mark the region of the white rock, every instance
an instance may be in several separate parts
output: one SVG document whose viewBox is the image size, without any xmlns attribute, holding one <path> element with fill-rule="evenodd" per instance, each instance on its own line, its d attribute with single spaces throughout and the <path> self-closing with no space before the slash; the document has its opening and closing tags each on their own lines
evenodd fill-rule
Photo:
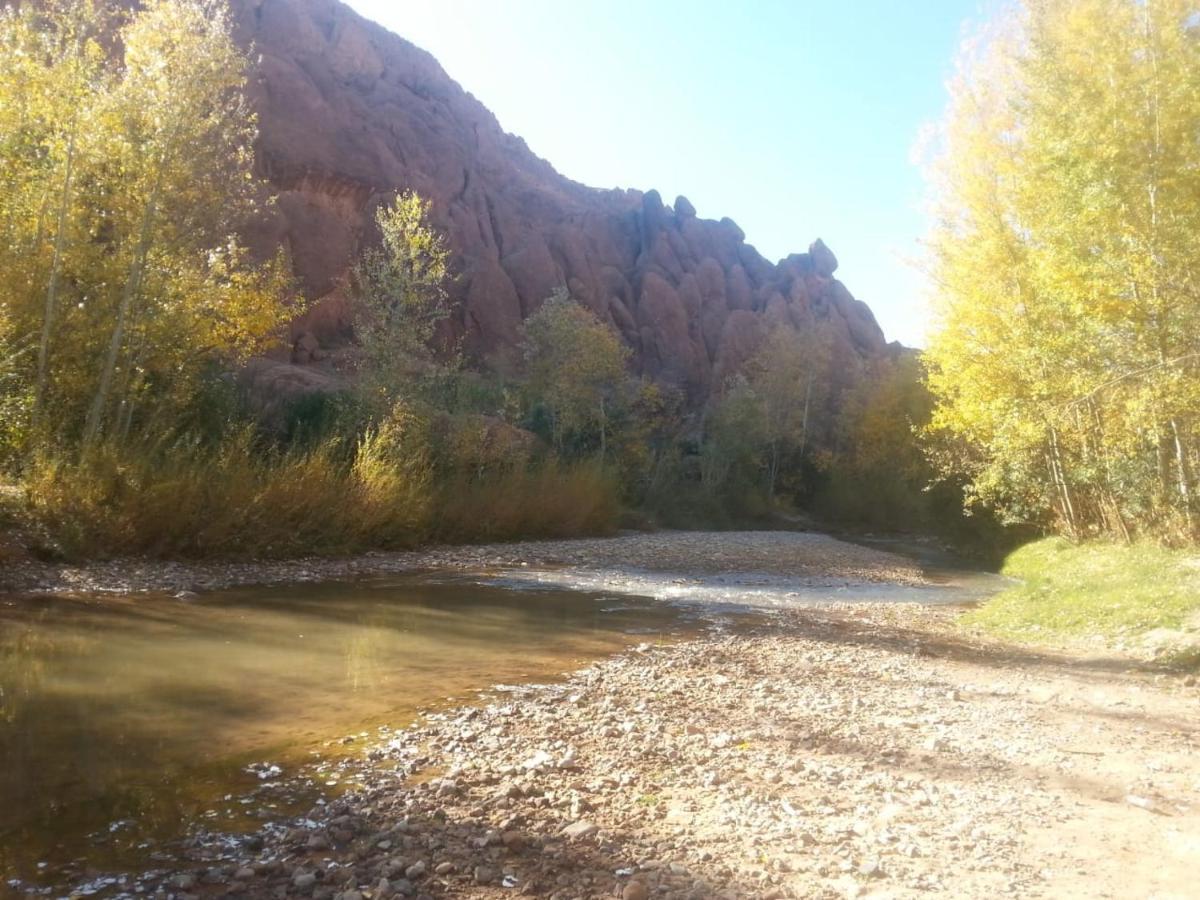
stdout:
<svg viewBox="0 0 1200 900">
<path fill-rule="evenodd" d="M 559 832 L 562 836 L 572 840 L 579 840 L 593 835 L 599 831 L 598 826 L 586 820 L 579 820 L 567 826 Z"/>
</svg>

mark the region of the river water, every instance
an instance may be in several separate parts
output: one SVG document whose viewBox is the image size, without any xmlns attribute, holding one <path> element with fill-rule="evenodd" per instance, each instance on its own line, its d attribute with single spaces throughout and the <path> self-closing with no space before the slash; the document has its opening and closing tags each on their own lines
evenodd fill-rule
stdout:
<svg viewBox="0 0 1200 900">
<path fill-rule="evenodd" d="M 0 598 L 0 894 L 40 884 L 57 888 L 87 883 L 101 873 L 165 863 L 194 822 L 214 831 L 249 831 L 264 820 L 308 809 L 317 797 L 340 789 L 336 777 L 318 763 L 351 752 L 384 729 L 404 726 L 424 710 L 473 699 L 492 685 L 550 678 L 639 642 L 675 638 L 702 627 L 696 618 L 677 608 L 641 599 L 553 589 L 515 590 L 468 579 L 424 576 L 367 580 L 354 583 L 228 590 L 184 600 L 166 596 Z M 347 745 L 340 739 L 357 733 L 363 738 Z"/>
</svg>

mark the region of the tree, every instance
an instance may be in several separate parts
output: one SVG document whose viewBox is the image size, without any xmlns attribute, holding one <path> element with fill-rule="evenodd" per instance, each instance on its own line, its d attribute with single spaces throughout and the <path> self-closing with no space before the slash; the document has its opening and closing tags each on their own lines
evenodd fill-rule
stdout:
<svg viewBox="0 0 1200 900">
<path fill-rule="evenodd" d="M 729 494 L 740 495 L 756 489 L 752 488 L 763 465 L 770 427 L 766 417 L 766 406 L 748 379 L 739 373 L 728 381 L 706 416 L 705 437 L 702 447 L 701 483 L 708 495 Z M 743 496 L 734 496 L 739 501 L 745 500 Z"/>
<path fill-rule="evenodd" d="M 196 288 L 231 285 L 226 277 L 242 260 L 232 230 L 253 210 L 256 190 L 252 175 L 255 122 L 244 95 L 248 59 L 232 41 L 228 9 L 218 0 L 149 0 L 123 31 L 124 66 L 109 115 L 120 117 L 112 146 L 121 167 L 120 192 L 112 195 L 112 224 L 117 237 L 112 248 L 123 267 L 110 336 L 102 358 L 97 385 L 84 428 L 84 445 L 94 442 L 103 431 L 114 391 L 127 419 L 130 396 L 142 383 L 142 358 L 154 350 L 146 344 L 128 346 L 128 336 L 147 337 L 154 325 L 197 302 Z M 217 312 L 228 319 L 245 317 L 257 325 L 270 316 L 262 301 L 265 292 L 254 287 L 247 292 L 225 291 Z M 114 384 L 123 354 L 126 358 L 121 384 Z M 245 299 L 250 309 L 238 308 Z"/>
<path fill-rule="evenodd" d="M 934 472 L 917 437 L 918 430 L 928 424 L 933 402 L 925 383 L 925 372 L 915 351 L 906 351 L 872 361 L 855 386 L 842 398 L 834 441 L 824 461 L 824 476 L 817 505 L 837 518 L 897 530 L 948 527 L 953 521 L 931 522 L 927 520 Z"/>
<path fill-rule="evenodd" d="M 31 401 L 27 384 L 20 376 L 21 357 L 31 348 L 21 346 L 12 333 L 12 326 L 4 306 L 0 303 L 0 472 L 12 468 L 22 454 L 27 437 Z"/>
<path fill-rule="evenodd" d="M 90 0 L 50 0 L 40 5 L 0 10 L 0 141 L 0 158 L 3 162 L 4 247 L 10 255 L 0 254 L 0 267 L 12 277 L 23 268 L 29 293 L 41 288 L 44 293 L 33 402 L 35 415 L 43 414 L 60 281 L 69 242 L 87 240 L 74 217 L 79 157 L 95 151 L 96 115 L 101 102 L 111 88 L 111 67 L 101 39 L 116 25 L 114 12 L 99 8 Z M 52 249 L 46 272 L 42 267 L 47 243 Z"/>
<path fill-rule="evenodd" d="M 762 347 L 748 363 L 749 382 L 763 406 L 763 423 L 766 452 L 765 470 L 768 501 L 774 501 L 782 463 L 788 452 L 795 451 L 801 458 L 808 449 L 809 433 L 813 412 L 828 388 L 825 377 L 828 358 L 828 352 L 821 333 L 815 328 L 803 334 L 789 326 L 779 326 L 770 333 Z"/>
<path fill-rule="evenodd" d="M 614 330 L 600 321 L 594 314 L 574 301 L 565 290 L 560 289 L 544 302 L 538 311 L 526 320 L 524 348 L 528 379 L 527 386 L 534 401 L 544 407 L 550 418 L 552 439 L 556 449 L 562 452 L 566 436 L 593 430 L 599 434 L 599 459 L 604 460 L 607 451 L 608 431 L 613 405 L 618 399 L 625 380 L 628 351 Z"/>
<path fill-rule="evenodd" d="M 431 204 L 414 192 L 402 192 L 391 205 L 378 209 L 375 220 L 382 238 L 381 246 L 367 249 L 353 272 L 358 311 L 355 334 L 362 349 L 362 362 L 359 368 L 360 383 L 371 404 L 387 408 L 402 399 L 411 400 L 431 377 L 441 373 L 443 368 L 433 345 L 440 325 L 448 318 L 450 309 L 446 285 L 449 269 L 449 251 L 442 235 L 430 222 Z"/>
<path fill-rule="evenodd" d="M 289 286 L 284 259 L 254 265 L 233 235 L 254 211 L 262 191 L 252 176 L 254 121 L 243 94 L 248 61 L 231 39 L 229 13 L 218 0 L 151 0 L 120 19 L 108 5 L 85 0 L 51 0 L 0 12 L 0 167 L 7 190 L 0 199 L 5 241 L 0 251 L 0 281 L 16 332 L 36 336 L 36 351 L 23 366 L 45 436 L 82 437 L 84 445 L 127 435 L 134 424 L 169 423 L 195 395 L 211 368 L 230 365 L 274 340 L 291 311 L 281 301 Z M 119 56 L 112 52 L 112 33 L 119 26 Z"/>
<path fill-rule="evenodd" d="M 1193 4 L 1180 0 L 1034 0 L 984 39 L 981 52 L 964 60 L 944 127 L 944 148 L 935 183 L 938 219 L 931 244 L 932 271 L 940 301 L 940 327 L 929 348 L 930 384 L 938 400 L 932 428 L 971 449 L 963 454 L 977 495 L 998 505 L 1014 520 L 1053 518 L 1072 535 L 1101 530 L 1127 536 L 1137 525 L 1196 532 L 1195 421 L 1200 405 L 1196 236 L 1200 230 L 1200 50 Z"/>
</svg>

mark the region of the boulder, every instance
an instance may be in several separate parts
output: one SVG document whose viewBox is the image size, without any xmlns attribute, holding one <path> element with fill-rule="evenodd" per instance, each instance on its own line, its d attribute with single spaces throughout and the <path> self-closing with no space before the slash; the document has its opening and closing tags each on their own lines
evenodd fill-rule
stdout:
<svg viewBox="0 0 1200 900">
<path fill-rule="evenodd" d="M 819 237 L 810 247 L 809 252 L 815 272 L 823 278 L 830 278 L 838 268 L 838 259 Z"/>
</svg>

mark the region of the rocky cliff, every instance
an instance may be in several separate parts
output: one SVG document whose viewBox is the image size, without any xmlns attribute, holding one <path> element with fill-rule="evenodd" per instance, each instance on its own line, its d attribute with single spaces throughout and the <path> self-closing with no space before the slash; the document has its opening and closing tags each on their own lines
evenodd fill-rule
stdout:
<svg viewBox="0 0 1200 900">
<path fill-rule="evenodd" d="M 456 263 L 454 324 L 470 353 L 481 362 L 504 360 L 519 343 L 521 321 L 560 285 L 622 333 L 642 373 L 678 385 L 696 400 L 740 365 L 774 323 L 789 322 L 804 330 L 823 322 L 833 336 L 835 355 L 847 363 L 885 353 L 885 340 L 869 309 L 833 277 L 838 261 L 821 242 L 774 265 L 759 254 L 732 220 L 701 219 L 683 196 L 668 207 L 655 191 L 602 191 L 567 180 L 502 127 L 488 110 L 447 75 L 432 56 L 333 0 L 233 0 L 239 39 L 253 47 L 258 61 L 252 89 L 260 120 L 259 168 L 279 196 L 273 210 L 249 230 L 252 244 L 261 251 L 287 246 L 304 289 L 316 305 L 293 328 L 292 363 L 318 362 L 351 339 L 351 312 L 339 285 L 358 249 L 373 238 L 373 211 L 400 189 L 413 189 L 432 200 L 437 222 L 450 238 Z"/>
</svg>

